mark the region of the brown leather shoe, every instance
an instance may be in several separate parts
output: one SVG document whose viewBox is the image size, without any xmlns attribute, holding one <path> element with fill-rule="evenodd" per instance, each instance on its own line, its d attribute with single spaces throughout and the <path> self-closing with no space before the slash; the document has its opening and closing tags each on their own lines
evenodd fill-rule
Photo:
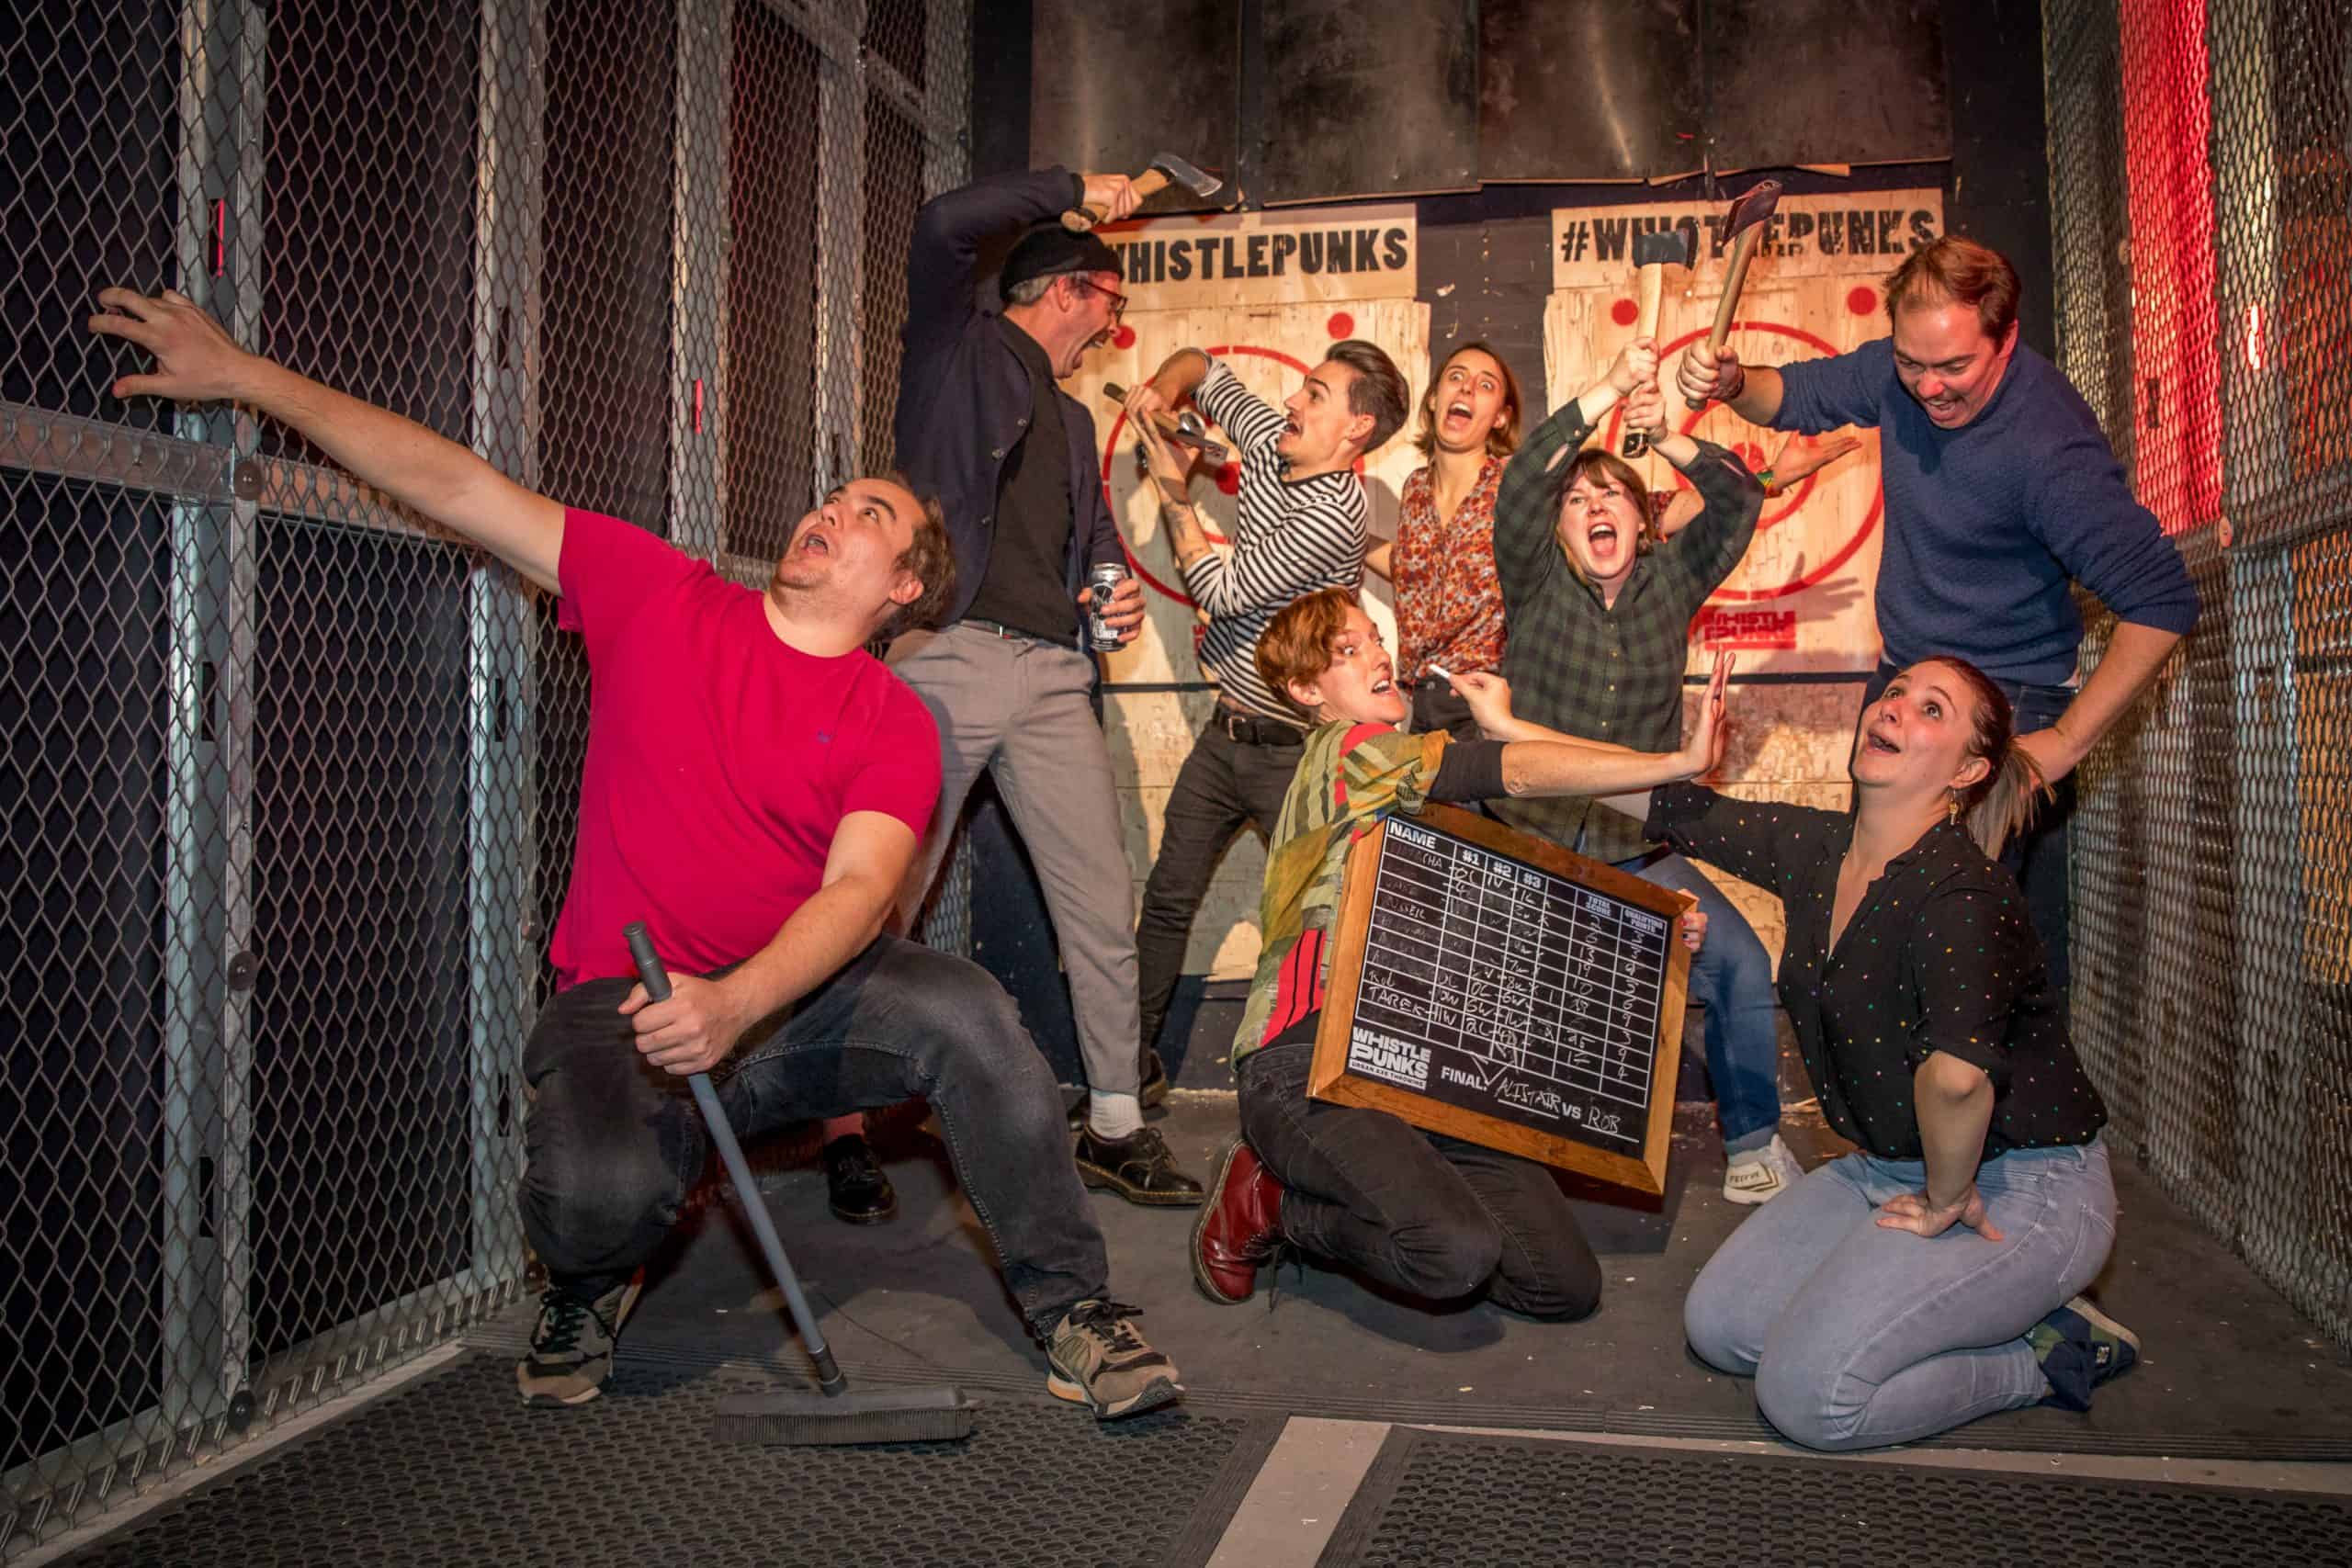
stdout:
<svg viewBox="0 0 2352 1568">
<path fill-rule="evenodd" d="M 1236 1135 L 1225 1150 L 1193 1229 L 1191 1250 L 1193 1276 L 1202 1292 L 1221 1304 L 1238 1304 L 1253 1295 L 1257 1269 L 1274 1258 L 1281 1246 L 1280 1218 L 1283 1190 L 1243 1139 Z"/>
</svg>

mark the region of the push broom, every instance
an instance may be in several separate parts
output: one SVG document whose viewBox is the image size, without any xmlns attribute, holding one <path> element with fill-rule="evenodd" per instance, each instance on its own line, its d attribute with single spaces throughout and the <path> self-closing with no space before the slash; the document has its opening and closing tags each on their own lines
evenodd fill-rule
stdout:
<svg viewBox="0 0 2352 1568">
<path fill-rule="evenodd" d="M 954 1385 L 935 1385 L 853 1394 L 814 1317 L 707 1073 L 695 1073 L 688 1083 L 765 1259 L 786 1299 L 822 1392 L 790 1391 L 726 1396 L 718 1403 L 713 1435 L 724 1442 L 764 1445 L 826 1446 L 965 1438 L 973 1432 L 975 1404 Z M 671 982 L 642 922 L 630 922 L 624 932 L 649 998 L 661 1002 L 672 995 Z"/>
</svg>

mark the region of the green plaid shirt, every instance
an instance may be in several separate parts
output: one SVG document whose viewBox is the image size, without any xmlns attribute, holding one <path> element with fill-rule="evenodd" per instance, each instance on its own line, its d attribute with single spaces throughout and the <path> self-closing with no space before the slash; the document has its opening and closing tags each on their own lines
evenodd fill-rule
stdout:
<svg viewBox="0 0 2352 1568">
<path fill-rule="evenodd" d="M 1572 736 L 1607 741 L 1645 751 L 1672 751 L 1681 744 L 1689 625 L 1707 598 L 1740 560 L 1751 541 L 1763 498 L 1762 487 L 1739 459 L 1721 446 L 1701 440 L 1699 456 L 1685 471 L 1705 509 L 1673 537 L 1638 558 L 1612 608 L 1575 571 L 1555 535 L 1557 473 L 1591 432 L 1573 400 L 1533 432 L 1506 468 L 1494 510 L 1493 546 L 1509 633 L 1502 667 L 1518 716 Z M 1507 822 L 1596 859 L 1615 863 L 1642 853 L 1650 846 L 1634 819 L 1579 797 L 1498 800 L 1491 807 Z"/>
</svg>

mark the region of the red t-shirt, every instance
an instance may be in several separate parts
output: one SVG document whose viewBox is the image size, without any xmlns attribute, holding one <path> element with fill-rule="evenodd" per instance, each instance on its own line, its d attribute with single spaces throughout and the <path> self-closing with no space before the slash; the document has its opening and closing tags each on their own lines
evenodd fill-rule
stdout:
<svg viewBox="0 0 2352 1568">
<path fill-rule="evenodd" d="M 934 722 L 915 694 L 867 652 L 814 657 L 782 642 L 767 621 L 761 593 L 724 581 L 709 566 L 624 521 L 568 509 L 560 563 L 560 626 L 584 634 L 592 676 L 590 722 L 571 877 L 548 952 L 560 987 L 635 973 L 622 929 L 642 919 L 666 964 L 696 974 L 746 958 L 766 945 L 797 907 L 818 890 L 837 825 L 851 811 L 880 811 L 924 832 L 940 786 L 940 751 Z"/>
</svg>

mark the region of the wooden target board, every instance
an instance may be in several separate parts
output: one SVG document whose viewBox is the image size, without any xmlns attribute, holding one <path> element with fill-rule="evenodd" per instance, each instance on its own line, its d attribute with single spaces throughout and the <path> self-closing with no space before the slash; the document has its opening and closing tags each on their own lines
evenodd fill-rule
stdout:
<svg viewBox="0 0 2352 1568">
<path fill-rule="evenodd" d="M 1417 816 L 1392 815 L 1351 847 L 1308 1089 L 1316 1099 L 1391 1111 L 1411 1124 L 1653 1194 L 1664 1192 L 1690 957 L 1676 934 L 1676 920 L 1696 900 L 1461 810 L 1432 805 Z"/>
</svg>

